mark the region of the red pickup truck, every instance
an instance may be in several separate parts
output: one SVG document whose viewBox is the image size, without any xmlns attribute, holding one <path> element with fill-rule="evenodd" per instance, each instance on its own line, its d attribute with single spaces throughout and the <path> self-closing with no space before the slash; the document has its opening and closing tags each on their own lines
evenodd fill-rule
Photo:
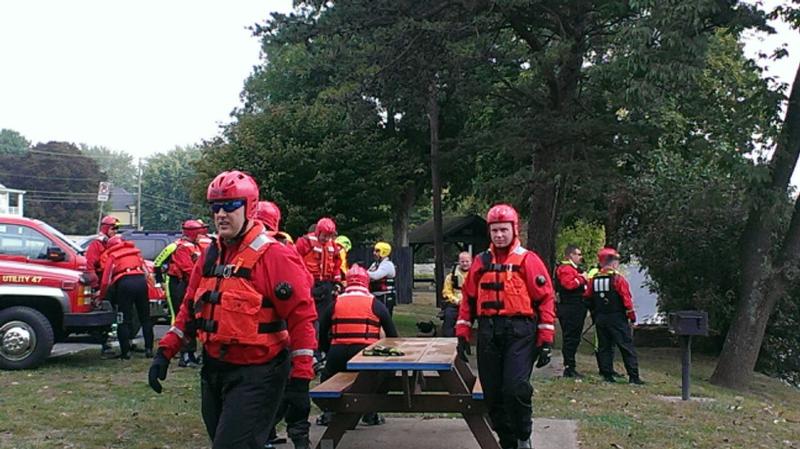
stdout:
<svg viewBox="0 0 800 449">
<path fill-rule="evenodd" d="M 36 264 L 10 261 L 0 259 L 0 369 L 23 369 L 36 367 L 47 358 L 55 342 L 64 340 L 70 333 L 89 333 L 109 330 L 116 317 L 109 302 L 93 303 L 91 287 L 85 274 L 79 271 Z"/>
<path fill-rule="evenodd" d="M 84 272 L 88 270 L 83 248 L 43 221 L 19 216 L 0 215 L 0 260 L 14 261 L 74 270 Z M 166 299 L 163 289 L 157 287 L 154 279 L 152 262 L 147 261 L 150 272 L 150 278 L 148 284 L 148 293 L 150 301 L 151 318 L 162 319 L 168 317 Z"/>
</svg>

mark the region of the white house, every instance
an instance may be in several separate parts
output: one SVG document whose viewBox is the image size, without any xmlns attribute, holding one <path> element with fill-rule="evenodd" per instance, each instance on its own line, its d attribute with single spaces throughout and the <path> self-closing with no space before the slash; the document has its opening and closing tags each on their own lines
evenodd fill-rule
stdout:
<svg viewBox="0 0 800 449">
<path fill-rule="evenodd" d="M 6 188 L 4 185 L 0 184 L 0 214 L 8 214 L 22 216 L 24 212 L 23 207 L 23 197 L 26 192 L 21 190 Z"/>
</svg>

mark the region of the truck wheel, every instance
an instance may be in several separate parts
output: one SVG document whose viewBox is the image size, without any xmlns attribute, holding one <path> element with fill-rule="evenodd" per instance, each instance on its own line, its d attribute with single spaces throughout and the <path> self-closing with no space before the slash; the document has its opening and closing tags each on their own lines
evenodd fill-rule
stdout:
<svg viewBox="0 0 800 449">
<path fill-rule="evenodd" d="M 16 306 L 0 310 L 0 369 L 28 369 L 37 367 L 47 359 L 54 343 L 54 333 L 51 325 L 47 318 L 36 310 L 26 307 Z"/>
</svg>

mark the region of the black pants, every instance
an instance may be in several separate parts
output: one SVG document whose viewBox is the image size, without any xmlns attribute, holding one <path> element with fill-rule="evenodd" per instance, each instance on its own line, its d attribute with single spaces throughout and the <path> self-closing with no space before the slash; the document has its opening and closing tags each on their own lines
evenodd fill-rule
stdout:
<svg viewBox="0 0 800 449">
<path fill-rule="evenodd" d="M 179 277 L 169 276 L 169 284 L 168 282 L 170 296 L 169 300 L 176 317 L 178 314 L 186 292 L 187 284 L 183 279 Z M 191 338 L 188 342 L 183 344 L 181 348 L 181 352 L 189 352 L 194 353 L 197 347 L 195 338 Z"/>
<path fill-rule="evenodd" d="M 575 355 L 581 340 L 584 324 L 588 310 L 583 301 L 579 298 L 566 298 L 557 304 L 557 314 L 562 330 L 562 351 L 565 368 L 576 368 L 576 364 Z"/>
<path fill-rule="evenodd" d="M 390 316 L 393 316 L 393 310 L 396 302 L 395 293 L 382 293 L 384 294 L 373 292 L 374 297 L 384 304 L 387 308 Z"/>
<path fill-rule="evenodd" d="M 443 310 L 443 314 L 442 337 L 455 337 L 455 326 L 457 321 L 459 306 L 455 304 L 449 303 L 445 303 Z"/>
<path fill-rule="evenodd" d="M 169 290 L 169 299 L 172 311 L 176 317 L 180 309 L 183 298 L 185 294 L 187 284 L 183 280 L 181 277 L 169 276 L 168 288 Z"/>
<path fill-rule="evenodd" d="M 140 322 L 147 350 L 152 350 L 154 341 L 153 326 L 150 320 L 148 289 L 144 275 L 138 274 L 125 276 L 116 281 L 109 291 L 112 300 L 117 306 L 123 318 L 122 323 L 118 323 L 117 332 L 121 355 L 127 355 L 131 352 L 130 341 L 134 336 L 132 330 L 132 323 L 134 308 Z"/>
<path fill-rule="evenodd" d="M 479 375 L 488 408 L 492 427 L 496 431 L 502 448 L 516 447 L 517 440 L 529 440 L 532 430 L 532 387 L 530 381 L 535 354 L 536 322 L 530 318 L 518 317 L 479 317 L 477 351 Z"/>
<path fill-rule="evenodd" d="M 201 369 L 201 408 L 203 420 L 212 443 L 212 449 L 261 449 L 265 442 L 264 423 L 272 422 L 278 409 L 289 374 L 290 364 L 287 352 L 283 351 L 280 355 L 266 364 L 258 365 L 230 366 L 220 369 L 219 362 L 208 360 Z"/>
<path fill-rule="evenodd" d="M 638 357 L 633 342 L 632 327 L 623 311 L 618 313 L 597 314 L 595 318 L 596 329 L 598 340 L 597 361 L 600 374 L 604 376 L 612 376 L 613 370 L 614 346 L 619 347 L 627 373 L 632 378 L 639 378 Z"/>
<path fill-rule="evenodd" d="M 310 395 L 286 390 L 279 406 L 274 420 L 270 426 L 269 436 L 272 438 L 276 437 L 275 425 L 283 419 L 285 419 L 288 438 L 294 441 L 300 440 L 303 441 L 308 439 L 310 426 L 309 417 L 311 409 Z"/>
</svg>

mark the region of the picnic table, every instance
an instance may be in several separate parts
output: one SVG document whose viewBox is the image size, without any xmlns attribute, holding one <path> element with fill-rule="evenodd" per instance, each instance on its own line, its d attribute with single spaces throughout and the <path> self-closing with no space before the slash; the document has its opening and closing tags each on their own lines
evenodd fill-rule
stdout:
<svg viewBox="0 0 800 449">
<path fill-rule="evenodd" d="M 360 353 L 351 359 L 347 365 L 348 372 L 339 373 L 314 388 L 310 393 L 312 399 L 322 410 L 335 412 L 332 418 L 316 449 L 335 449 L 346 431 L 354 428 L 363 414 L 370 412 L 409 413 L 461 413 L 481 449 L 501 449 L 490 428 L 482 390 L 479 382 L 466 363 L 457 357 L 457 338 L 384 338 L 367 348 L 379 345 L 394 347 L 403 352 L 403 356 L 366 356 Z M 413 443 L 408 447 L 420 447 Z"/>
</svg>

